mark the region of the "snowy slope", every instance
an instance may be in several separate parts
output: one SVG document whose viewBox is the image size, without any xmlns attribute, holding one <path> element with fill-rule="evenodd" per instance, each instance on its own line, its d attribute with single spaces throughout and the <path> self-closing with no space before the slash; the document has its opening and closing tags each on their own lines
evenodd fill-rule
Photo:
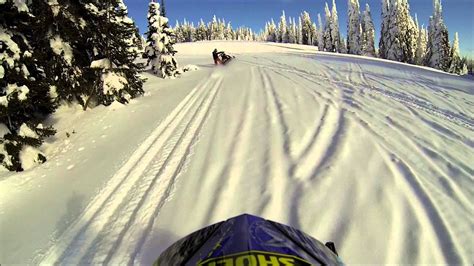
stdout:
<svg viewBox="0 0 474 266">
<path fill-rule="evenodd" d="M 67 263 L 150 264 L 171 243 L 197 229 L 242 213 L 250 213 L 294 226 L 323 241 L 334 241 L 343 260 L 348 264 L 387 263 L 430 263 L 469 264 L 474 260 L 473 234 L 474 150 L 474 81 L 428 69 L 380 60 L 316 52 L 314 48 L 305 46 L 238 42 L 203 42 L 177 45 L 179 62 L 197 64 L 201 69 L 176 80 L 161 80 L 147 74 L 146 96 L 135 100 L 127 107 L 98 108 L 85 113 L 69 108 L 61 109 L 50 122 L 55 123 L 59 133 L 45 148 L 50 160 L 45 164 L 21 174 L 0 173 L 0 263 Z M 214 47 L 237 54 L 237 59 L 225 67 L 212 67 L 210 53 Z"/>
</svg>

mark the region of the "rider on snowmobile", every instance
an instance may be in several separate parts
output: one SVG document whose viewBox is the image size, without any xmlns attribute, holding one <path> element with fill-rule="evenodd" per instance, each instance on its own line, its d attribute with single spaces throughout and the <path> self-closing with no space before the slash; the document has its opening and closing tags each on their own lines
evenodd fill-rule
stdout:
<svg viewBox="0 0 474 266">
<path fill-rule="evenodd" d="M 220 64 L 224 64 L 229 60 L 232 58 L 232 57 L 226 54 L 222 51 L 218 52 L 218 50 L 216 49 L 214 49 L 213 53 L 212 53 L 214 61 L 214 62 L 216 65 Z"/>
</svg>

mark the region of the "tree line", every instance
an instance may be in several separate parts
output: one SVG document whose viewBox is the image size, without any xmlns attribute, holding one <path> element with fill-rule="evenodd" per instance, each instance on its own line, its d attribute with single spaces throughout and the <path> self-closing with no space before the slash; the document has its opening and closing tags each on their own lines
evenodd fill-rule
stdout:
<svg viewBox="0 0 474 266">
<path fill-rule="evenodd" d="M 196 28 L 193 22 L 190 22 L 185 19 L 181 24 L 177 21 L 174 29 L 176 36 L 176 41 L 180 43 L 185 42 L 203 41 L 220 40 L 254 41 L 258 41 L 257 34 L 253 32 L 251 28 L 245 27 L 239 27 L 235 29 L 232 26 L 230 22 L 226 23 L 225 19 L 218 18 L 214 15 L 212 21 L 205 23 L 203 19 L 200 20 Z"/>
<path fill-rule="evenodd" d="M 369 5 L 366 4 L 364 12 L 360 10 L 359 0 L 348 0 L 347 40 L 340 35 L 337 9 L 335 0 L 333 0 L 331 10 L 326 2 L 325 9 L 325 21 L 323 25 L 320 13 L 318 16 L 318 25 L 312 21 L 308 12 L 304 12 L 299 16 L 297 25 L 295 18 L 286 19 L 284 11 L 277 26 L 273 20 L 266 24 L 260 39 L 264 41 L 313 45 L 318 46 L 320 51 L 343 53 L 376 57 L 401 62 L 431 67 L 451 73 L 463 75 L 468 73 L 467 59 L 460 56 L 458 33 L 454 33 L 454 41 L 450 45 L 448 30 L 444 22 L 440 0 L 433 0 L 434 11 L 427 28 L 419 24 L 417 17 L 411 17 L 408 0 L 382 0 L 381 36 L 377 50 L 375 46 L 375 30 Z"/>
<path fill-rule="evenodd" d="M 247 27 L 240 27 L 234 30 L 230 22 L 226 23 L 224 19 L 217 19 L 215 15 L 213 20 L 207 23 L 201 19 L 197 26 L 185 20 L 181 23 L 177 22 L 174 28 L 176 33 L 176 42 L 188 42 L 210 40 L 236 40 L 259 41 L 300 44 L 317 46 L 320 51 L 343 53 L 375 57 L 401 62 L 431 67 L 455 74 L 463 75 L 468 73 L 468 62 L 466 58 L 461 57 L 459 47 L 459 36 L 455 32 L 453 43 L 449 42 L 449 34 L 442 15 L 442 6 L 440 0 L 433 0 L 434 11 L 429 21 L 428 27 L 419 24 L 417 17 L 411 17 L 408 0 L 382 0 L 381 37 L 377 47 L 375 39 L 375 28 L 369 3 L 362 11 L 358 0 L 348 0 L 347 23 L 347 39 L 340 34 L 338 11 L 334 0 L 331 7 L 326 2 L 323 16 L 317 14 L 317 20 L 312 20 L 309 12 L 304 11 L 297 17 L 287 17 L 284 10 L 277 24 L 273 19 L 266 23 L 262 31 L 257 34 Z"/>
<path fill-rule="evenodd" d="M 128 16 L 127 8 L 122 0 L 84 0 L 80 1 L 58 0 L 40 0 L 30 1 L 2 0 L 0 6 L 0 164 L 11 171 L 22 171 L 26 164 L 46 162 L 46 156 L 38 150 L 46 137 L 56 134 L 54 129 L 43 125 L 46 118 L 62 104 L 79 103 L 84 110 L 99 105 L 109 105 L 113 102 L 127 103 L 133 98 L 143 93 L 143 80 L 139 75 L 140 65 L 135 62 L 141 46 L 141 39 L 136 25 Z"/>
</svg>

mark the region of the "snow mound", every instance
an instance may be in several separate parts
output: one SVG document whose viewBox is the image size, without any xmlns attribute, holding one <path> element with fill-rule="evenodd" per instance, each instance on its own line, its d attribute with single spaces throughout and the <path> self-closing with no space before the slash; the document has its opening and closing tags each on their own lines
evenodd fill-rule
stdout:
<svg viewBox="0 0 474 266">
<path fill-rule="evenodd" d="M 42 153 L 37 149 L 26 145 L 26 147 L 25 145 L 20 153 L 20 157 L 22 164 L 22 166 L 24 170 L 29 170 L 42 163 L 41 162 L 38 156 Z"/>
</svg>

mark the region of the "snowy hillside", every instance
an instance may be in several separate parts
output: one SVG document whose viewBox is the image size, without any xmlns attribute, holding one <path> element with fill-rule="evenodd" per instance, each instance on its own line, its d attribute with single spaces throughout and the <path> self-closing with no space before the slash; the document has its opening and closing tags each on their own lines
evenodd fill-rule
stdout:
<svg viewBox="0 0 474 266">
<path fill-rule="evenodd" d="M 146 72 L 145 96 L 135 99 L 127 106 L 100 107 L 88 112 L 63 107 L 50 120 L 59 132 L 43 147 L 49 162 L 22 173 L 0 172 L 0 264 L 42 263 L 81 264 L 151 264 L 165 248 L 180 238 L 204 226 L 244 213 L 249 213 L 296 227 L 322 241 L 335 241 L 342 260 L 348 264 L 417 263 L 469 264 L 474 261 L 473 233 L 474 167 L 474 81 L 426 68 L 382 60 L 317 52 L 313 46 L 236 42 L 199 42 L 177 45 L 177 58 L 181 65 L 196 64 L 200 69 L 175 80 L 162 80 Z M 237 58 L 226 67 L 213 67 L 211 53 L 214 48 L 235 54 Z"/>
</svg>

